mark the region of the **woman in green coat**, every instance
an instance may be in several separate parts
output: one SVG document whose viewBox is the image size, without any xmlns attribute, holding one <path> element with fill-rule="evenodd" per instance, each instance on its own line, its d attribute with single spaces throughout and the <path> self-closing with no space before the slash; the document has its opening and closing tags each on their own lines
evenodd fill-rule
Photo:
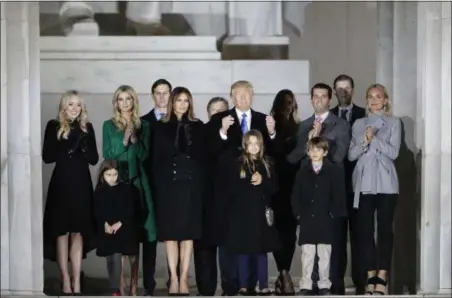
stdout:
<svg viewBox="0 0 452 298">
<path fill-rule="evenodd" d="M 154 216 L 154 208 L 151 196 L 151 191 L 143 164 L 143 160 L 147 157 L 150 134 L 150 126 L 148 122 L 140 120 L 137 94 L 133 88 L 124 84 L 116 90 L 113 97 L 114 116 L 103 123 L 103 155 L 104 159 L 113 159 L 118 162 L 120 179 L 127 182 L 131 183 L 140 194 L 141 201 L 140 202 L 142 213 L 140 217 L 140 226 L 144 226 L 146 240 L 151 242 L 156 240 L 156 232 Z M 137 292 L 138 273 L 139 265 L 139 256 L 134 256 L 129 259 L 132 267 L 131 274 L 130 295 L 135 296 Z M 123 294 L 124 279 L 122 273 L 122 287 L 121 291 Z"/>
</svg>

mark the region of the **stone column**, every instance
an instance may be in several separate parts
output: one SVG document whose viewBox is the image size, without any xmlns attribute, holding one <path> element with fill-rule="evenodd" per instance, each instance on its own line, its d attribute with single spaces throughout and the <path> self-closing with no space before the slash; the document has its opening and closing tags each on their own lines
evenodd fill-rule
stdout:
<svg viewBox="0 0 452 298">
<path fill-rule="evenodd" d="M 2 192 L 6 181 L 7 195 L 2 197 L 2 223 L 1 230 L 2 252 L 2 278 L 1 291 L 16 295 L 42 295 L 43 287 L 42 214 L 41 144 L 40 111 L 39 58 L 38 44 L 39 40 L 39 2 L 7 2 L 2 4 L 2 13 L 5 17 L 6 28 L 2 25 L 2 46 L 6 32 L 6 51 L 2 48 L 2 59 L 6 60 L 6 64 L 2 64 L 2 78 L 6 70 L 6 93 L 4 93 L 2 79 L 2 112 L 6 104 L 6 137 L 7 145 L 6 160 L 7 166 L 3 168 L 4 159 L 2 143 Z M 2 124 L 2 139 L 5 137 Z M 3 222 L 8 222 L 4 227 Z"/>
<path fill-rule="evenodd" d="M 228 36 L 223 42 L 223 58 L 228 60 L 231 59 L 288 59 L 288 52 L 289 38 L 283 35 L 283 28 L 282 1 L 265 2 L 227 1 L 228 23 Z"/>
<path fill-rule="evenodd" d="M 451 233 L 451 138 L 451 51 L 451 2 L 441 2 L 441 8 L 442 43 L 441 52 L 441 146 L 441 182 L 440 201 L 441 211 L 440 216 L 441 220 L 440 229 L 440 276 L 439 293 L 451 293 Z"/>
<path fill-rule="evenodd" d="M 441 2 L 419 2 L 418 7 L 418 77 L 420 108 L 418 114 L 422 119 L 422 127 L 419 131 L 420 135 L 418 139 L 422 149 L 421 194 L 422 198 L 420 230 L 420 289 L 421 293 L 431 293 L 435 294 L 439 292 L 451 293 L 451 271 L 450 267 L 451 257 L 451 208 L 450 164 L 451 147 L 450 126 L 451 122 L 450 107 L 451 98 L 450 83 L 451 77 L 450 62 L 451 44 L 450 29 L 450 2 L 445 8 Z M 448 8 L 449 15 L 444 15 Z"/>
<path fill-rule="evenodd" d="M 9 240 L 8 199 L 8 173 L 7 126 L 7 59 L 6 16 L 6 8 L 7 2 L 1 2 L 0 5 L 1 23 L 0 27 L 1 31 L 1 39 L 0 43 L 1 49 L 1 59 L 0 63 L 1 71 L 1 133 L 1 204 L 0 208 L 1 224 L 0 226 L 1 230 L 1 267 L 1 289 L 0 296 L 9 295 Z"/>
<path fill-rule="evenodd" d="M 390 94 L 392 94 L 393 81 L 393 59 L 394 29 L 394 2 L 378 2 L 377 7 L 377 38 L 378 44 L 376 64 L 377 70 L 377 76 L 376 74 L 377 83 L 383 84 L 387 89 Z"/>
</svg>

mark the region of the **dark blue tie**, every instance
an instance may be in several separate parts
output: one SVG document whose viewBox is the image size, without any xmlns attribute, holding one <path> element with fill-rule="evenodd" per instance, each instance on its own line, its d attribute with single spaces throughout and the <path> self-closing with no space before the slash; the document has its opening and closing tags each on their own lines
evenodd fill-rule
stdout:
<svg viewBox="0 0 452 298">
<path fill-rule="evenodd" d="M 159 119 L 159 120 L 165 117 L 166 114 L 161 112 L 162 113 L 159 113 L 160 118 Z"/>
<path fill-rule="evenodd" d="M 246 121 L 247 116 L 244 112 L 242 115 L 241 127 L 240 125 L 242 133 L 245 134 L 248 130 L 247 119 Z"/>
</svg>

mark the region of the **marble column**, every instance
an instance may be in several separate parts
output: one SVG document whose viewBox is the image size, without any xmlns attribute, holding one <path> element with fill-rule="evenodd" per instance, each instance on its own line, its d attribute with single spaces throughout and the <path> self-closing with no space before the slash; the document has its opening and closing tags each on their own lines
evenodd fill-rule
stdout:
<svg viewBox="0 0 452 298">
<path fill-rule="evenodd" d="M 420 135 L 418 139 L 422 149 L 421 200 L 422 198 L 420 232 L 420 293 L 451 293 L 451 271 L 450 267 L 451 259 L 451 190 L 450 181 L 451 143 L 450 128 L 451 122 L 450 107 L 451 97 L 450 82 L 451 78 L 450 59 L 451 48 L 450 13 L 450 2 L 445 6 L 440 2 L 419 2 L 418 7 L 418 77 L 420 108 L 417 115 L 422 117 L 422 127 L 419 131 Z M 446 10 L 449 10 L 449 15 L 445 15 Z"/>
<path fill-rule="evenodd" d="M 39 38 L 39 2 L 2 2 L 2 13 L 6 18 L 2 20 L 2 59 L 7 60 L 2 65 L 2 115 L 6 104 L 6 133 L 4 134 L 2 122 L 2 141 L 6 138 L 6 156 L 2 142 L 2 193 L 7 185 L 7 194 L 1 198 L 2 216 L 1 236 L 2 254 L 2 281 L 1 288 L 2 294 L 7 293 L 15 295 L 42 295 L 43 287 L 42 216 L 42 191 L 41 154 L 40 87 L 39 52 L 38 48 Z M 3 89 L 3 75 L 6 71 L 6 93 Z M 6 37 L 6 52 L 3 46 Z"/>
<path fill-rule="evenodd" d="M 383 84 L 387 89 L 390 95 L 392 94 L 393 84 L 393 59 L 394 29 L 394 2 L 378 2 L 377 7 L 377 38 L 378 44 L 376 64 L 377 73 L 376 78 L 378 83 Z"/>
<path fill-rule="evenodd" d="M 451 261 L 451 168 L 451 97 L 451 26 L 451 2 L 441 2 L 441 25 L 442 29 L 441 60 L 441 151 L 441 180 L 440 201 L 441 211 L 440 216 L 441 220 L 440 229 L 440 276 L 439 293 L 451 293 Z"/>
</svg>

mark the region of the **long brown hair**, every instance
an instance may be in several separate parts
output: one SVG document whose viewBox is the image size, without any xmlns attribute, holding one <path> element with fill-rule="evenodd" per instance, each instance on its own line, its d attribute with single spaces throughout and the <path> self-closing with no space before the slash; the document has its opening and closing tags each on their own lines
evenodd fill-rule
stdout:
<svg viewBox="0 0 452 298">
<path fill-rule="evenodd" d="M 106 159 L 101 163 L 100 168 L 98 173 L 97 184 L 96 189 L 105 184 L 104 175 L 105 172 L 109 170 L 114 169 L 118 171 L 118 165 L 116 160 L 110 159 Z"/>
<path fill-rule="evenodd" d="M 265 167 L 267 173 L 267 177 L 270 178 L 271 174 L 270 173 L 270 163 L 266 158 L 264 154 L 264 142 L 263 137 L 260 131 L 253 129 L 244 134 L 242 141 L 242 154 L 240 158 L 241 167 L 240 174 L 241 178 L 244 178 L 246 175 L 246 170 L 254 174 L 255 170 L 255 161 L 261 161 Z M 251 137 L 255 137 L 257 138 L 260 149 L 257 159 L 252 159 L 252 157 L 248 154 L 247 149 Z"/>
<path fill-rule="evenodd" d="M 188 110 L 185 114 L 185 115 L 189 121 L 197 121 L 196 116 L 195 118 L 193 103 L 193 98 L 191 93 L 188 88 L 178 86 L 180 87 L 175 87 L 171 93 L 168 106 L 167 107 L 167 112 L 165 116 L 161 121 L 165 123 L 169 121 L 174 114 L 174 105 L 176 101 L 179 97 L 180 95 L 185 94 L 187 95 L 189 102 L 189 106 Z"/>
<path fill-rule="evenodd" d="M 275 120 L 276 126 L 275 128 L 278 134 L 283 134 L 284 138 L 288 136 L 292 136 L 297 134 L 299 125 L 300 119 L 298 115 L 298 105 L 294 93 L 288 89 L 284 89 L 279 91 L 276 95 L 271 108 L 270 114 Z M 289 115 L 287 115 L 287 112 L 290 108 L 293 112 Z M 287 98 L 291 98 L 291 108 L 287 99 Z"/>
</svg>

